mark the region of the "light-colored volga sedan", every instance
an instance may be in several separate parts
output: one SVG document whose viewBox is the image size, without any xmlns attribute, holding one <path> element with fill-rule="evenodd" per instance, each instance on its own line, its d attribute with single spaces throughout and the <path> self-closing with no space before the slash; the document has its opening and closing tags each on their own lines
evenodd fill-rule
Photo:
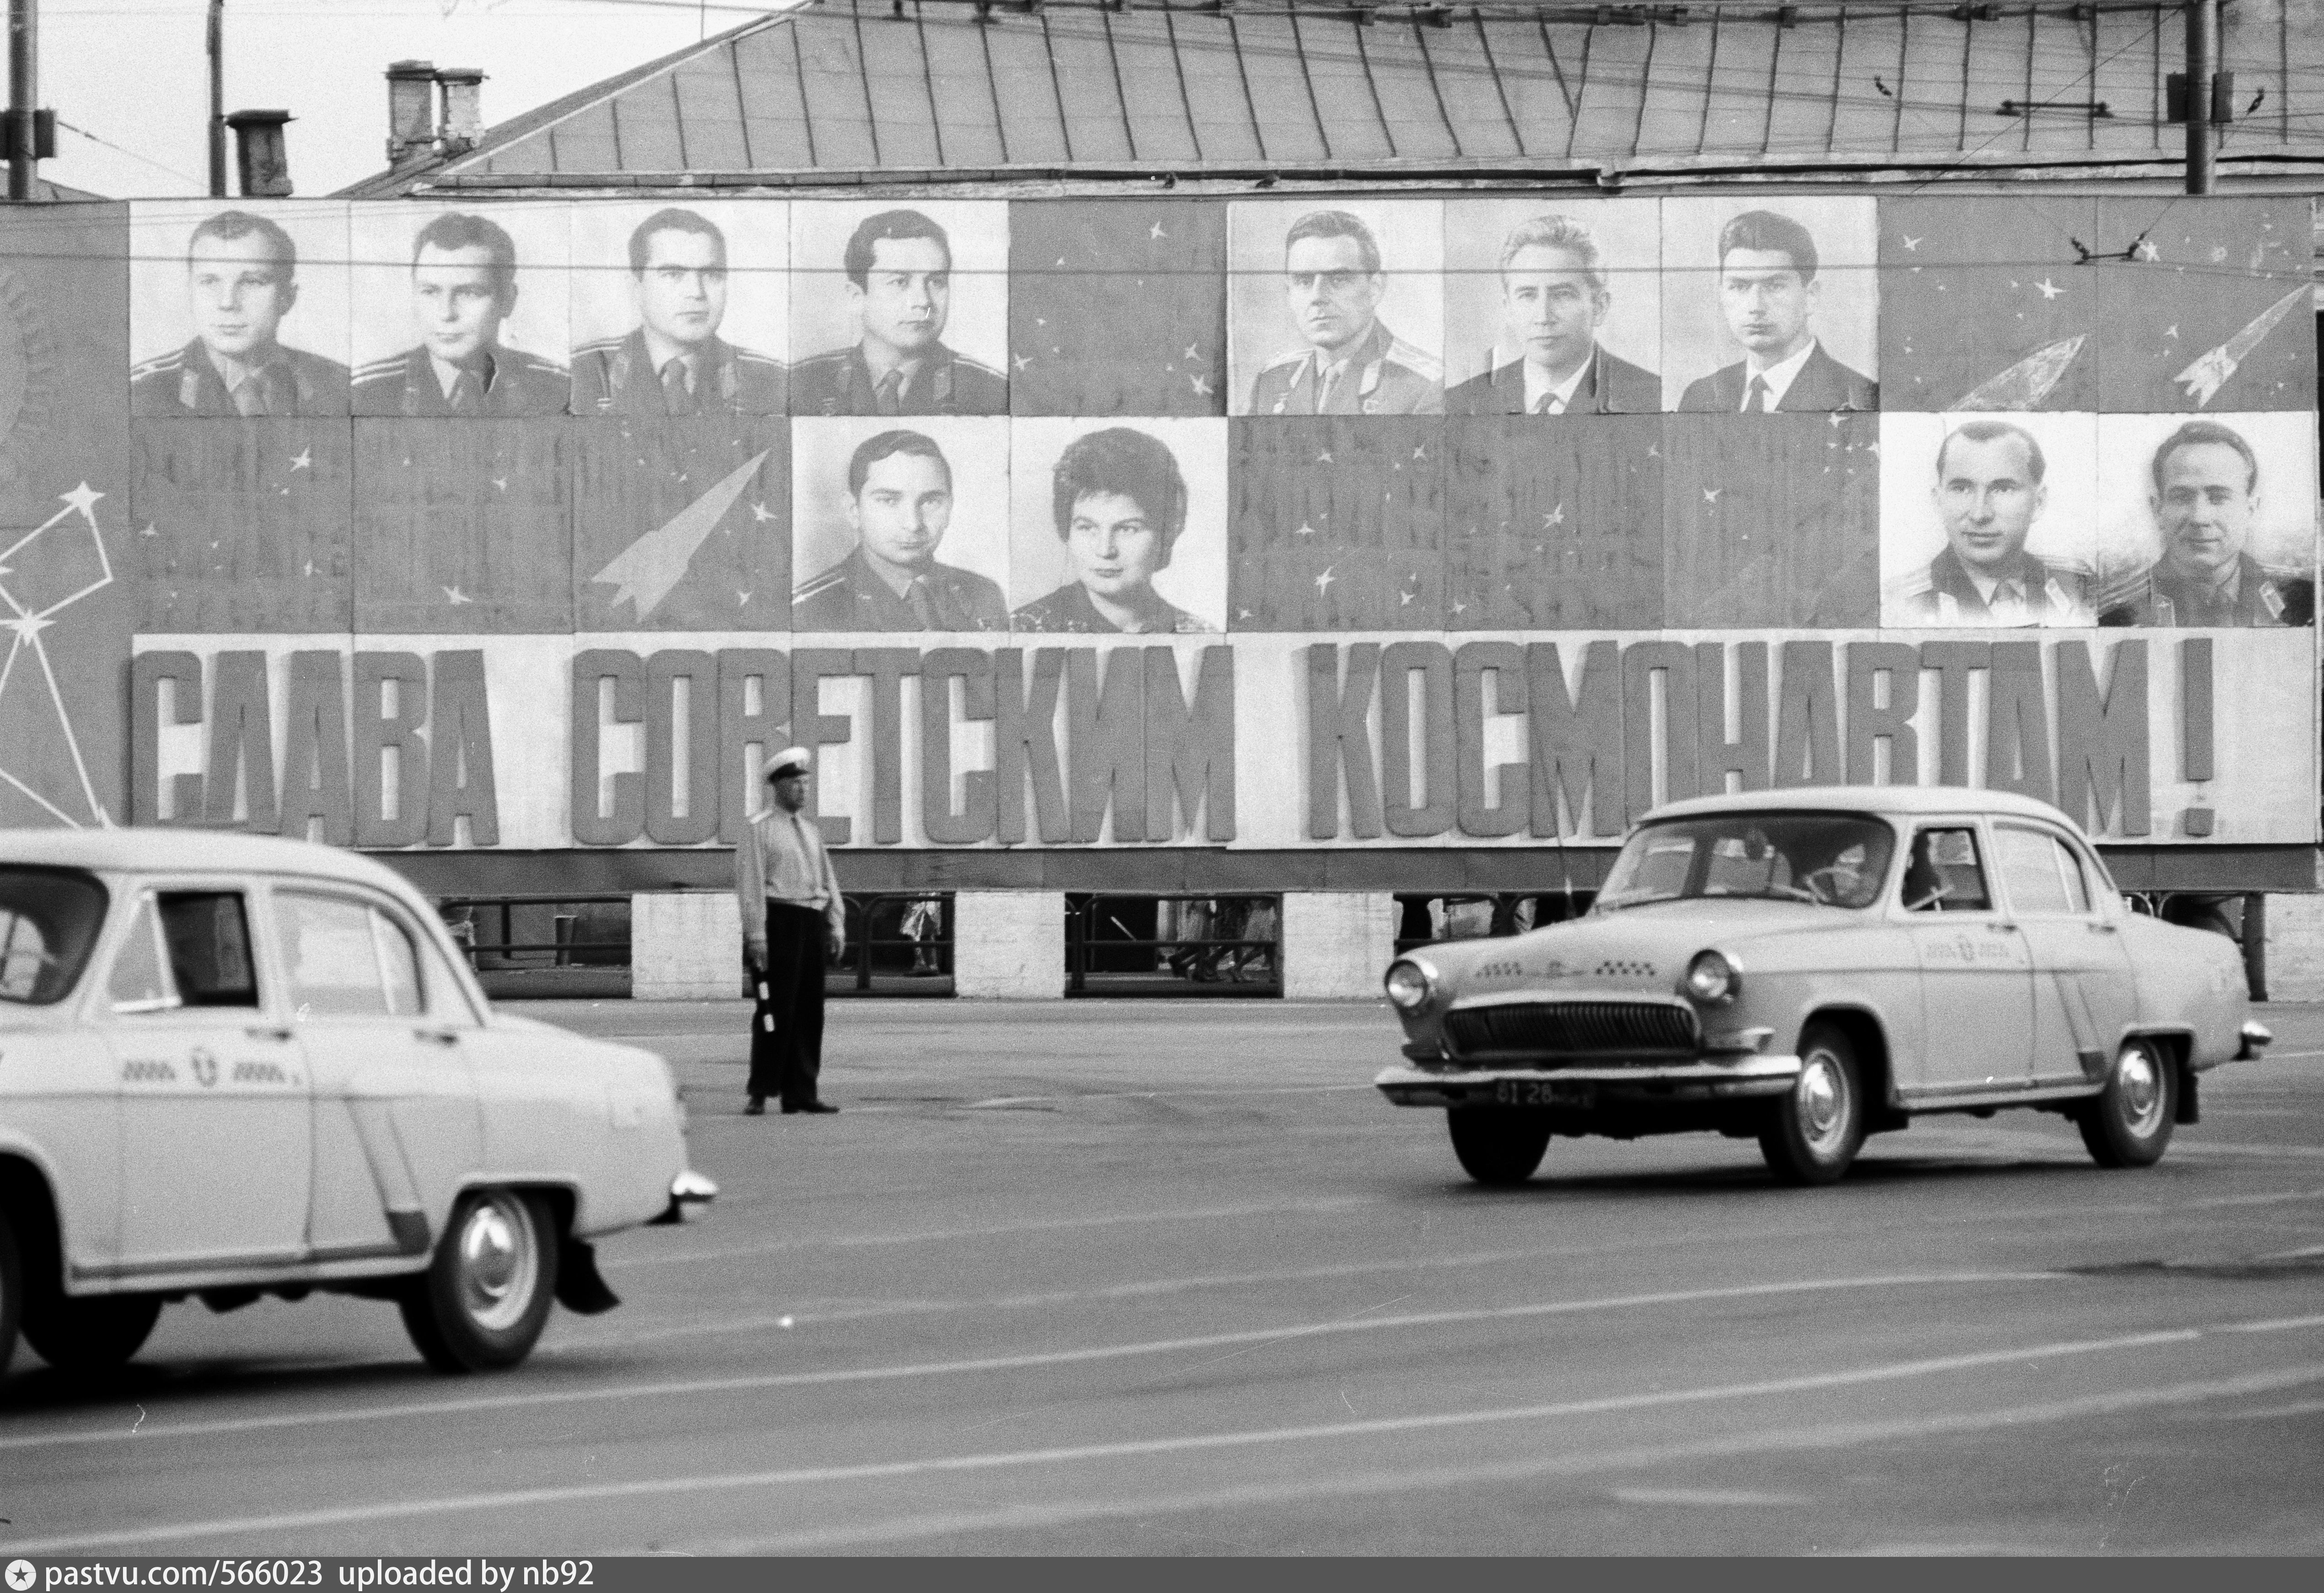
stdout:
<svg viewBox="0 0 2324 1593">
<path fill-rule="evenodd" d="M 0 1367 L 20 1333 L 56 1367 L 103 1372 L 136 1353 L 165 1303 L 196 1295 L 216 1311 L 323 1289 L 395 1301 L 425 1358 L 447 1372 L 513 1366 L 538 1340 L 554 1300 L 589 1312 L 617 1303 L 596 1270 L 589 1240 L 613 1229 L 679 1218 L 716 1192 L 687 1165 L 682 1105 L 661 1058 L 492 1010 L 429 903 L 386 867 L 351 853 L 282 840 L 159 831 L 0 832 Z"/>
<path fill-rule="evenodd" d="M 1757 1139 L 1773 1172 L 1794 1183 L 1828 1183 L 1844 1174 L 1868 1134 L 1902 1128 L 1917 1114 L 2034 1108 L 2069 1117 L 2101 1165 L 2148 1165 L 2162 1157 L 2175 1123 L 2196 1121 L 2198 1076 L 2221 1062 L 2255 1055 L 2271 1036 L 2248 1017 L 2245 970 L 2234 942 L 2132 913 L 2087 837 L 2059 810 L 2037 801 L 1981 790 L 1861 787 L 1764 792 L 1673 803 L 1646 816 L 1625 839 L 1590 914 L 1520 937 L 1433 944 L 1398 958 L 1386 972 L 1387 991 L 1405 1027 L 1405 1062 L 1376 1081 L 1397 1105 L 1446 1108 L 1454 1152 L 1473 1179 L 1499 1185 L 1530 1179 L 1554 1135 L 1639 1136 L 1700 1129 Z"/>
</svg>

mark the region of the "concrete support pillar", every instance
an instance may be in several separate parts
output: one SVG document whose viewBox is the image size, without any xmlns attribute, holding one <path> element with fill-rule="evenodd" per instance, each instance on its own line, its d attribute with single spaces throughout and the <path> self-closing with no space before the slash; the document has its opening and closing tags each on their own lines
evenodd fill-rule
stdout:
<svg viewBox="0 0 2324 1593">
<path fill-rule="evenodd" d="M 960 891 L 954 895 L 954 959 L 955 994 L 961 998 L 1006 999 L 1059 999 L 1065 993 L 1065 898 L 1060 892 L 1012 890 Z"/>
<path fill-rule="evenodd" d="M 2266 898 L 2265 916 L 2266 984 L 2272 1001 L 2324 1001 L 2324 894 L 2271 894 Z"/>
<path fill-rule="evenodd" d="M 1370 892 L 1302 892 L 1283 896 L 1282 944 L 1285 996 L 1294 999 L 1374 999 L 1380 995 L 1380 980 L 1394 953 L 1397 911 L 1392 894 Z"/>
<path fill-rule="evenodd" d="M 732 892 L 634 894 L 631 899 L 631 947 L 633 1000 L 686 1000 L 736 998 L 743 993 L 741 957 L 742 942 L 738 903 Z"/>
</svg>

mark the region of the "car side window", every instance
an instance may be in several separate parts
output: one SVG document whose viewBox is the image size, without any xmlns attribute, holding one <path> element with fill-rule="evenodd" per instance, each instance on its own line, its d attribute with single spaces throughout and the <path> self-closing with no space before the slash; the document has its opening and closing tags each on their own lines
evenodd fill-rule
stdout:
<svg viewBox="0 0 2324 1593">
<path fill-rule="evenodd" d="M 127 933 L 114 961 L 107 981 L 107 997 L 112 1011 L 131 1014 L 168 1010 L 181 1005 L 164 962 L 153 902 L 150 897 L 139 899 Z"/>
<path fill-rule="evenodd" d="M 2087 915 L 2090 910 L 2090 899 L 2079 861 L 2063 843 L 2049 833 L 2013 825 L 1996 826 L 1997 859 L 2013 907 L 2018 913 L 2034 916 Z"/>
<path fill-rule="evenodd" d="M 322 1017 L 411 1017 L 420 1011 L 420 990 L 416 958 L 408 935 L 375 907 L 349 898 L 300 891 L 276 890 L 273 900 L 294 1009 L 301 1018 Z"/>
<path fill-rule="evenodd" d="M 163 891 L 154 897 L 170 972 L 181 1003 L 189 1007 L 258 1007 L 259 994 L 244 897 L 240 892 L 198 891 Z"/>
<path fill-rule="evenodd" d="M 1903 881 L 1903 902 L 1908 911 L 1923 912 L 1991 910 L 1991 899 L 1974 829 L 1964 827 L 1929 827 L 1916 833 Z"/>
</svg>

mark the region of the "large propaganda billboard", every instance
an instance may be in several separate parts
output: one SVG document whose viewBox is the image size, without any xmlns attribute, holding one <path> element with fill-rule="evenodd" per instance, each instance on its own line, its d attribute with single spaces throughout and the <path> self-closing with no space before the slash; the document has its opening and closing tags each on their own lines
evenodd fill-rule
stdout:
<svg viewBox="0 0 2324 1593">
<path fill-rule="evenodd" d="M 822 751 L 816 801 L 834 841 L 866 847 L 1472 847 L 1601 839 L 1670 796 L 1848 780 L 1993 787 L 2048 797 L 2116 842 L 2306 844 L 2317 840 L 2317 366 L 2306 199 L 1724 195 L 1660 199 L 1402 193 L 1228 198 L 357 204 L 200 201 L 16 208 L 0 220 L 0 824 L 194 824 L 387 848 L 695 846 L 731 843 L 757 801 L 756 760 L 794 741 Z"/>
</svg>

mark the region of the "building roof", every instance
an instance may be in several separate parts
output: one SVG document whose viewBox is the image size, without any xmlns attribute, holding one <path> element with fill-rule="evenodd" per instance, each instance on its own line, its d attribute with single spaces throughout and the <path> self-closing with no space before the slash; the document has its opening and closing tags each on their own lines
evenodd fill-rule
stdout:
<svg viewBox="0 0 2324 1593">
<path fill-rule="evenodd" d="M 2053 4 L 1713 0 L 1651 6 L 1480 1 L 1443 5 L 1276 0 L 793 0 L 784 8 L 495 126 L 469 152 L 418 158 L 346 190 L 358 198 L 433 192 L 838 188 L 1008 181 L 1067 186 L 1170 180 L 1537 182 L 1552 172 L 1609 184 L 1756 173 L 1921 180 L 1940 172 L 2004 176 L 2033 168 L 2091 175 L 2165 175 L 2183 152 L 2184 130 L 2160 120 L 2165 76 L 2181 63 L 2181 12 L 2139 0 Z M 2221 145 L 2227 174 L 2303 173 L 2324 158 L 2324 17 L 2277 0 L 2228 6 L 2223 52 L 2242 115 Z"/>
</svg>

